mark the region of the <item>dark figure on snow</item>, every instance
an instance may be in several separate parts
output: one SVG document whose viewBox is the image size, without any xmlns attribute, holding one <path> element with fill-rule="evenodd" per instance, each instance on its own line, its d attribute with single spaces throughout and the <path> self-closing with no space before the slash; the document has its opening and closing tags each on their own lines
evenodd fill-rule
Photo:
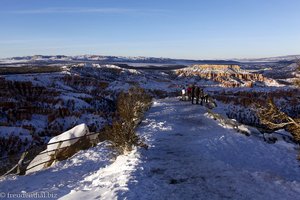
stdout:
<svg viewBox="0 0 300 200">
<path fill-rule="evenodd" d="M 200 92 L 200 87 L 196 86 L 195 89 L 196 105 L 197 104 L 199 104 Z"/>
<path fill-rule="evenodd" d="M 191 86 L 188 86 L 187 89 L 188 100 L 190 101 L 191 99 L 191 95 L 192 97 L 191 92 L 192 94 L 192 90 Z"/>
<path fill-rule="evenodd" d="M 200 103 L 202 106 L 205 98 L 204 97 L 204 92 L 202 88 L 200 92 L 201 103 Z"/>
<path fill-rule="evenodd" d="M 208 103 L 209 95 L 207 94 L 206 93 L 204 97 L 205 99 L 205 103 Z"/>
<path fill-rule="evenodd" d="M 191 98 L 192 101 L 192 104 L 194 104 L 195 92 L 195 85 L 192 85 L 191 96 L 192 100 Z"/>
</svg>

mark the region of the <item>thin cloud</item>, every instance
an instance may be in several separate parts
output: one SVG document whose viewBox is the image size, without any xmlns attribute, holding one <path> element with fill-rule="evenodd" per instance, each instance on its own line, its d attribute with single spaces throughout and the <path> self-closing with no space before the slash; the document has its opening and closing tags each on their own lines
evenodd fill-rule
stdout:
<svg viewBox="0 0 300 200">
<path fill-rule="evenodd" d="M 39 42 L 49 42 L 49 41 L 53 42 L 57 42 L 64 41 L 63 39 L 58 39 L 48 38 L 44 38 L 42 39 L 21 39 L 5 40 L 0 40 L 0 45 L 7 45 L 24 44 L 29 44 Z"/>
<path fill-rule="evenodd" d="M 41 8 L 43 9 L 24 10 L 20 10 L 8 11 L 4 13 L 15 14 L 64 14 L 74 14 L 79 13 L 77 14 L 90 13 L 109 14 L 117 14 L 136 13 L 163 13 L 167 12 L 166 10 L 152 9 L 143 10 L 141 9 L 137 9 L 119 8 Z"/>
</svg>

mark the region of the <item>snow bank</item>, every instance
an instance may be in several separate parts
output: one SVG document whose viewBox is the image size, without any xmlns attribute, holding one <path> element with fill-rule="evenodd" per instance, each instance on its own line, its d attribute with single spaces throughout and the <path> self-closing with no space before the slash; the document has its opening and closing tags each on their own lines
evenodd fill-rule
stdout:
<svg viewBox="0 0 300 200">
<path fill-rule="evenodd" d="M 210 110 L 207 109 L 207 113 L 204 115 L 207 116 L 209 118 L 216 120 L 217 120 L 222 127 L 227 128 L 233 129 L 246 135 L 249 135 L 251 132 L 246 126 L 237 122 L 236 120 L 227 118 L 228 117 L 223 116 L 220 114 L 215 113 Z"/>
<path fill-rule="evenodd" d="M 103 142 L 89 149 L 80 151 L 73 156 L 69 159 L 57 163 L 52 167 L 44 170 L 40 173 L 32 173 L 28 175 L 24 176 L 14 176 L 10 175 L 5 177 L 0 177 L 0 184 L 1 192 L 9 193 L 32 193 L 37 192 L 42 193 L 42 192 L 55 194 L 57 197 L 52 199 L 58 199 L 67 194 L 72 190 L 82 184 L 81 181 L 87 176 L 94 173 L 100 168 L 103 168 L 108 165 L 113 161 L 115 151 L 114 153 L 109 147 L 109 143 Z M 27 199 L 33 199 L 32 197 Z"/>
</svg>

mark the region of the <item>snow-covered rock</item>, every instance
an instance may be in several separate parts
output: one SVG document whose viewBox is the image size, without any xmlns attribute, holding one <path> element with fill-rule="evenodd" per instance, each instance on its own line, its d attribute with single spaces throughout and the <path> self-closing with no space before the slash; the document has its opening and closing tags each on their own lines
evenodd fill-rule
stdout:
<svg viewBox="0 0 300 200">
<path fill-rule="evenodd" d="M 48 151 L 51 151 L 58 148 L 62 148 L 70 146 L 77 142 L 82 136 L 89 134 L 89 132 L 88 128 L 86 124 L 80 124 L 69 130 L 57 136 L 52 138 L 49 142 L 47 148 Z M 61 143 L 58 142 L 61 141 L 65 141 Z"/>
<path fill-rule="evenodd" d="M 59 149 L 63 148 L 70 147 L 78 142 L 82 137 L 83 136 L 89 134 L 89 130 L 86 124 L 80 124 L 69 130 L 55 137 L 54 137 L 48 142 L 47 149 L 42 152 L 33 159 L 30 163 L 27 168 L 26 174 L 27 174 L 38 171 L 45 168 L 45 167 L 49 167 L 53 162 L 54 160 L 54 156 L 58 151 Z M 97 135 L 98 134 L 93 134 L 95 135 L 89 136 L 90 141 L 96 139 Z"/>
<path fill-rule="evenodd" d="M 51 159 L 51 154 L 47 153 L 47 149 L 43 151 L 32 160 L 28 166 L 26 170 L 26 175 L 31 173 L 39 171 L 45 168 Z M 41 164 L 42 163 L 44 164 Z"/>
</svg>

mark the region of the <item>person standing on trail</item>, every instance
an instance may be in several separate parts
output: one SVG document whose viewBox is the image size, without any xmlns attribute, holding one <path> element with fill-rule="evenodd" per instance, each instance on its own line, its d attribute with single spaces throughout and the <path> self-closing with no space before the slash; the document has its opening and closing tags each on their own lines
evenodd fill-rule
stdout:
<svg viewBox="0 0 300 200">
<path fill-rule="evenodd" d="M 205 103 L 208 103 L 209 95 L 207 94 L 206 93 L 204 97 L 205 99 Z"/>
<path fill-rule="evenodd" d="M 196 104 L 199 104 L 200 91 L 200 87 L 198 85 L 197 87 L 196 85 L 195 90 Z"/>
<path fill-rule="evenodd" d="M 202 88 L 200 91 L 200 95 L 201 101 L 200 105 L 203 105 L 204 99 L 204 92 Z"/>
<path fill-rule="evenodd" d="M 191 99 L 191 95 L 192 89 L 189 85 L 187 89 L 188 100 L 190 101 Z"/>
<path fill-rule="evenodd" d="M 186 99 L 186 91 L 185 87 L 183 87 L 181 93 L 182 91 L 182 101 L 185 101 Z"/>
<path fill-rule="evenodd" d="M 192 104 L 194 104 L 195 92 L 195 86 L 193 83 L 191 91 L 191 99 L 192 97 L 191 101 L 192 99 Z"/>
</svg>

